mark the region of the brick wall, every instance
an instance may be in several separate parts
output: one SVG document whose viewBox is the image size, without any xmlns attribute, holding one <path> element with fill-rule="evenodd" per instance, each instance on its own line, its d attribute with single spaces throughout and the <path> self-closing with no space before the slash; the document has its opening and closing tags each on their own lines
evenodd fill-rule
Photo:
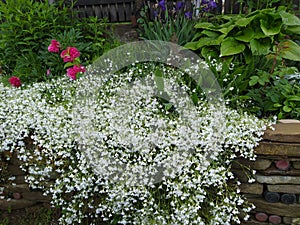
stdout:
<svg viewBox="0 0 300 225">
<path fill-rule="evenodd" d="M 247 199 L 255 205 L 256 209 L 252 212 L 250 221 L 244 223 L 244 225 L 290 224 L 300 224 L 300 121 L 287 120 L 289 121 L 282 121 L 276 125 L 274 131 L 269 130 L 265 132 L 264 139 L 256 150 L 257 156 L 257 160 L 253 162 L 243 160 L 239 160 L 233 167 L 233 171 L 237 176 L 241 182 L 241 192 L 246 195 Z M 49 205 L 50 198 L 42 195 L 42 192 L 30 190 L 24 179 L 26 174 L 19 168 L 19 162 L 15 155 L 9 155 L 11 161 L 5 161 L 6 156 L 2 154 L 0 164 L 0 186 L 3 190 L 0 201 L 0 210 L 8 210 L 27 209 L 32 207 Z M 248 178 L 243 168 L 248 166 L 257 171 L 255 177 L 255 183 L 248 184 Z M 11 176 L 15 176 L 15 180 L 9 181 L 4 179 Z"/>
</svg>

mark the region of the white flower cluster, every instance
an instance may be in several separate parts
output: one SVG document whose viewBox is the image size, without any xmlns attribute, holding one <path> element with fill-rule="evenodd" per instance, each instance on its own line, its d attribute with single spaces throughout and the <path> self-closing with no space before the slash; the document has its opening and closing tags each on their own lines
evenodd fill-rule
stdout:
<svg viewBox="0 0 300 225">
<path fill-rule="evenodd" d="M 46 193 L 52 196 L 52 203 L 62 209 L 61 224 L 77 224 L 87 220 L 91 224 L 96 221 L 101 220 L 114 224 L 228 224 L 239 221 L 239 209 L 249 213 L 250 209 L 240 194 L 238 189 L 229 185 L 228 181 L 234 178 L 230 170 L 230 164 L 236 157 L 255 158 L 253 148 L 258 144 L 266 123 L 252 116 L 205 102 L 194 107 L 188 96 L 184 94 L 189 89 L 183 86 L 179 87 L 177 82 L 182 74 L 169 67 L 163 72 L 173 74 L 175 78 L 165 79 L 163 91 L 155 89 L 155 74 L 150 74 L 144 79 L 135 79 L 138 69 L 134 69 L 122 74 L 99 77 L 86 77 L 72 83 L 65 78 L 47 83 L 38 83 L 26 89 L 12 89 L 0 85 L 0 151 L 17 151 L 20 159 L 24 162 L 22 167 L 28 171 L 27 181 L 34 188 L 44 188 Z M 55 183 L 49 185 L 48 181 L 55 176 Z"/>
</svg>

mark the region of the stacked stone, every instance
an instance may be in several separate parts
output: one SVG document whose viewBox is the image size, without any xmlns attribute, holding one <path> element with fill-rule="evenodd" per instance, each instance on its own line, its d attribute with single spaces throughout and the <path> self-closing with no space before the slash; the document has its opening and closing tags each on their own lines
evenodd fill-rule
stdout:
<svg viewBox="0 0 300 225">
<path fill-rule="evenodd" d="M 28 185 L 25 181 L 25 172 L 20 169 L 20 162 L 17 158 L 15 154 L 11 156 L 11 153 L 2 153 L 1 168 L 0 173 L 6 175 L 1 177 L 0 188 L 0 210 L 6 211 L 8 210 L 12 210 L 27 209 L 31 207 L 36 207 L 37 205 L 48 206 L 50 205 L 50 196 L 44 196 L 42 192 L 40 191 L 31 190 Z M 9 156 L 10 160 L 4 160 Z"/>
<path fill-rule="evenodd" d="M 265 132 L 264 139 L 256 149 L 257 160 L 253 162 L 241 160 L 236 164 L 240 166 L 234 166 L 233 171 L 238 177 L 241 182 L 241 192 L 244 193 L 248 201 L 254 204 L 256 208 L 252 211 L 251 219 L 243 224 L 248 225 L 287 224 L 300 225 L 300 121 L 294 120 L 284 120 L 275 125 L 275 130 L 268 130 Z M 250 184 L 247 182 L 248 178 L 241 168 L 246 166 L 256 170 L 255 178 L 255 182 Z"/>
</svg>

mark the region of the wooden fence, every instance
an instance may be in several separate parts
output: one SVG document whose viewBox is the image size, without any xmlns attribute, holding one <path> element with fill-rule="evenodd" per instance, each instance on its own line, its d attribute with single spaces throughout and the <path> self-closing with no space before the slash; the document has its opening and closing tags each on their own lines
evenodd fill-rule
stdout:
<svg viewBox="0 0 300 225">
<path fill-rule="evenodd" d="M 74 9 L 78 11 L 80 17 L 96 16 L 99 18 L 107 18 L 111 22 L 124 22 L 131 21 L 132 15 L 138 15 L 138 11 L 145 5 L 149 6 L 155 4 L 158 0 L 67 0 L 65 1 L 74 4 Z M 246 13 L 250 10 L 254 10 L 260 7 L 260 8 L 265 7 L 263 3 L 268 1 L 251 1 L 246 0 L 242 1 L 232 0 L 216 0 L 217 6 L 213 13 L 218 14 L 231 14 Z M 284 1 L 279 1 L 277 5 L 284 5 L 288 6 L 294 10 L 298 14 L 300 7 L 300 0 L 286 0 Z M 182 1 L 188 3 L 187 5 L 191 5 L 191 3 L 201 3 L 202 0 L 172 0 L 177 2 Z M 49 0 L 50 3 L 55 0 Z M 276 4 L 272 5 L 276 6 Z"/>
</svg>

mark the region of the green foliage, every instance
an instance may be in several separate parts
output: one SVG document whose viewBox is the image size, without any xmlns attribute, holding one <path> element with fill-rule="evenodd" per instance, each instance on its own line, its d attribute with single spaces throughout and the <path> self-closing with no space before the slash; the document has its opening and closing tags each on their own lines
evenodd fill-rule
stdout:
<svg viewBox="0 0 300 225">
<path fill-rule="evenodd" d="M 279 5 L 284 5 L 289 9 L 291 9 L 294 5 L 294 1 L 292 0 L 260 0 L 256 1 L 250 0 L 237 0 L 236 2 L 244 6 L 244 10 L 249 13 L 255 10 L 258 10 L 267 8 L 271 8 L 275 7 Z"/>
<path fill-rule="evenodd" d="M 248 103 L 247 108 L 259 115 L 271 115 L 275 113 L 279 119 L 288 118 L 300 118 L 300 82 L 298 82 L 294 79 L 288 80 L 285 75 L 290 73 L 294 74 L 295 72 L 291 67 L 286 69 L 282 69 L 271 74 L 264 71 L 258 71 L 258 76 L 252 76 L 250 82 L 249 81 L 250 86 L 253 86 L 257 88 L 250 89 L 246 95 L 255 101 L 251 104 Z"/>
<path fill-rule="evenodd" d="M 300 46 L 293 41 L 289 39 L 287 35 L 293 32 L 296 34 L 300 34 L 300 18 L 285 11 L 283 7 L 278 10 L 272 9 L 266 9 L 254 12 L 246 16 L 240 15 L 234 15 L 230 16 L 226 15 L 221 17 L 220 24 L 215 24 L 207 22 L 202 22 L 195 25 L 198 32 L 193 41 L 186 44 L 186 47 L 192 50 L 199 50 L 204 58 L 218 56 L 232 60 L 235 58 L 241 59 L 247 63 L 252 60 L 254 55 L 264 56 L 269 54 L 278 57 L 291 60 L 300 61 Z"/>
<path fill-rule="evenodd" d="M 3 20 L 0 24 L 0 49 L 1 67 L 3 71 L 3 75 L 10 76 L 14 75 L 20 77 L 23 83 L 43 81 L 47 79 L 46 73 L 47 69 L 55 67 L 51 75 L 60 76 L 65 73 L 58 64 L 59 56 L 55 57 L 46 51 L 51 39 L 60 39 L 62 47 L 73 46 L 77 48 L 82 54 L 82 58 L 86 64 L 92 63 L 94 59 L 100 56 L 104 51 L 117 44 L 111 36 L 106 21 L 101 21 L 97 18 L 79 19 L 74 11 L 64 5 L 62 0 L 58 1 L 50 5 L 47 0 L 40 1 L 28 0 L 16 0 L 12 1 L 6 1 L 7 3 L 0 2 L 0 15 Z"/>
<path fill-rule="evenodd" d="M 81 50 L 82 52 L 82 57 L 87 64 L 90 64 L 105 52 L 111 49 L 120 45 L 119 41 L 113 37 L 112 29 L 113 29 L 106 19 L 101 20 L 97 17 L 87 17 L 89 18 L 84 18 L 79 21 L 77 25 L 77 29 L 81 32 L 82 36 L 80 39 L 82 43 L 90 43 L 86 48 Z"/>
<path fill-rule="evenodd" d="M 280 118 L 299 118 L 299 101 L 289 97 L 290 95 L 297 96 L 299 85 L 293 84 L 286 80 L 284 75 L 297 73 L 298 69 L 289 66 L 296 66 L 300 59 L 300 46 L 293 39 L 297 39 L 300 33 L 300 19 L 296 16 L 290 13 L 286 12 L 285 8 L 279 6 L 279 9 L 264 9 L 253 12 L 246 16 L 242 15 L 225 15 L 221 16 L 216 19 L 217 23 L 202 22 L 195 25 L 195 27 L 198 31 L 193 40 L 185 45 L 188 48 L 198 52 L 209 64 L 223 89 L 225 97 L 231 100 L 231 104 L 235 107 L 239 106 L 248 107 L 253 112 L 260 116 L 265 116 L 276 115 Z M 281 97 L 269 99 L 271 95 L 275 94 Z M 281 91 L 285 88 L 286 92 Z M 217 66 L 222 69 L 216 69 Z"/>
<path fill-rule="evenodd" d="M 178 12 L 172 14 L 168 12 L 168 9 L 164 12 L 155 17 L 153 21 L 148 18 L 149 17 L 146 12 L 147 10 L 147 6 L 141 13 L 141 18 L 138 19 L 139 24 L 141 25 L 141 29 L 139 30 L 140 36 L 144 39 L 151 40 L 155 40 L 168 41 L 173 42 L 179 45 L 184 45 L 192 39 L 195 34 L 194 29 L 195 21 L 188 18 L 182 13 Z"/>
<path fill-rule="evenodd" d="M 49 5 L 48 1 L 43 1 L 39 2 L 31 0 L 16 0 L 14 1 L 6 1 L 6 3 L 0 2 L 0 14 L 3 21 L 0 25 L 1 32 L 0 35 L 0 57 L 2 60 L 3 68 L 6 74 L 12 74 L 20 58 L 23 58 L 26 54 L 25 58 L 30 57 L 34 54 L 37 54 L 39 50 L 44 46 L 42 44 L 53 35 L 56 35 L 74 26 L 74 19 L 67 8 L 61 7 L 62 1 L 56 1 L 56 5 Z"/>
</svg>

